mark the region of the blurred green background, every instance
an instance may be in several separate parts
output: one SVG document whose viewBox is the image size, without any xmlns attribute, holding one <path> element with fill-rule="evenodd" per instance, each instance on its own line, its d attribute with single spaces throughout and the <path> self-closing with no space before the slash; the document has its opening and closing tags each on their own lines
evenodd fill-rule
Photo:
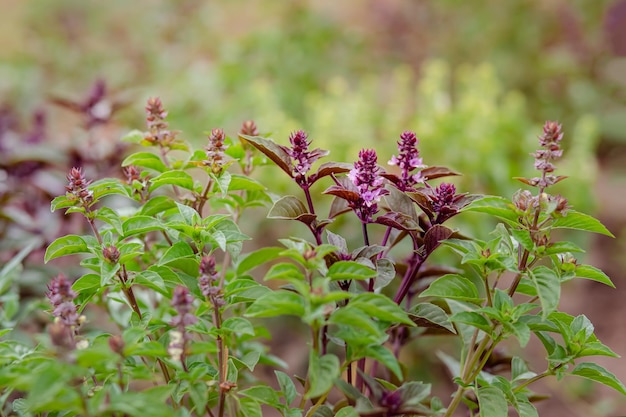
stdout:
<svg viewBox="0 0 626 417">
<path fill-rule="evenodd" d="M 93 175 L 112 175 L 101 162 L 123 151 L 115 144 L 128 129 L 143 128 L 143 104 L 148 96 L 160 96 L 169 112 L 170 127 L 184 131 L 181 136 L 201 146 L 209 129 L 221 126 L 233 137 L 244 120 L 254 119 L 261 130 L 283 144 L 294 129 L 306 129 L 317 147 L 330 149 L 332 160 L 353 161 L 361 147 L 376 147 L 383 165 L 394 152 L 398 135 L 406 129 L 417 131 L 425 164 L 445 165 L 466 175 L 455 181 L 460 190 L 511 195 L 519 186 L 510 177 L 532 175 L 532 153 L 544 120 L 560 120 L 565 130 L 565 156 L 558 173 L 571 177 L 559 189 L 577 209 L 598 214 L 618 238 L 610 241 L 597 238 L 587 242 L 587 261 L 604 268 L 619 288 L 611 292 L 587 282 L 569 289 L 563 302 L 566 311 L 576 314 L 584 311 L 597 326 L 599 335 L 618 353 L 626 354 L 622 275 L 624 262 L 626 210 L 626 3 L 622 0 L 482 0 L 470 2 L 455 0 L 293 0 L 168 1 L 0 0 L 0 158 L 2 177 L 1 197 L 0 262 L 6 262 L 32 237 L 42 246 L 65 228 L 51 226 L 45 192 L 35 199 L 21 187 L 16 168 L 31 160 L 46 164 L 48 175 L 28 183 L 52 193 L 63 193 L 63 173 L 77 161 L 90 161 Z M 545 388 L 559 395 L 543 408 L 544 415 L 605 416 L 626 412 L 626 403 L 611 393 L 574 382 L 563 389 L 554 384 Z M 93 110 L 106 116 L 107 121 L 85 132 L 85 115 L 57 104 L 62 100 L 85 101 L 97 79 L 106 83 L 106 93 Z M 626 366 L 621 359 L 601 363 L 626 380 Z M 42 204 L 23 215 L 24 199 Z M 27 261 L 26 270 L 39 268 L 36 252 Z M 28 135 L 39 132 L 37 141 Z M 120 111 L 107 115 L 120 104 Z"/>
</svg>

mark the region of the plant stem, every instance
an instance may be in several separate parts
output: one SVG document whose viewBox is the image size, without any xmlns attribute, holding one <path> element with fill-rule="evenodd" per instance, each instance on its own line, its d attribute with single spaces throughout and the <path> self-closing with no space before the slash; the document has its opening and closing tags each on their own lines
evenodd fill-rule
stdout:
<svg viewBox="0 0 626 417">
<path fill-rule="evenodd" d="M 206 202 L 207 202 L 208 198 L 208 194 L 213 184 L 213 182 L 210 178 L 201 196 L 198 204 L 197 211 L 200 216 L 202 216 L 202 212 Z"/>
<path fill-rule="evenodd" d="M 553 375 L 553 371 L 551 370 L 547 370 L 542 373 L 535 376 L 525 381 L 525 382 L 518 386 L 513 389 L 514 394 L 515 393 L 520 391 L 523 389 L 527 386 L 548 376 Z"/>
</svg>

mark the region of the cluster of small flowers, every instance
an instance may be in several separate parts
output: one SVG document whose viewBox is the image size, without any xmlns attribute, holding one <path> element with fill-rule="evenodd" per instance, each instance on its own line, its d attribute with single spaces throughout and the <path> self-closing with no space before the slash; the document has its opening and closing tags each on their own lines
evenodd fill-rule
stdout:
<svg viewBox="0 0 626 417">
<path fill-rule="evenodd" d="M 395 185 L 402 191 L 413 191 L 416 185 L 424 182 L 420 172 L 414 173 L 415 170 L 427 167 L 423 163 L 422 158 L 419 157 L 419 151 L 417 147 L 418 141 L 415 133 L 410 131 L 405 131 L 400 136 L 400 140 L 398 146 L 399 156 L 394 155 L 388 163 L 399 167 L 401 171 L 400 182 Z"/>
<path fill-rule="evenodd" d="M 203 295 L 213 304 L 215 308 L 219 308 L 225 304 L 225 301 L 222 296 L 220 287 L 215 285 L 218 281 L 218 275 L 216 269 L 216 265 L 214 257 L 210 255 L 202 257 L 199 268 L 200 274 L 199 283 L 199 287 Z"/>
<path fill-rule="evenodd" d="M 551 195 L 544 192 L 544 189 L 557 183 L 566 177 L 553 175 L 556 166 L 552 163 L 561 158 L 563 152 L 560 147 L 560 143 L 563 137 L 562 127 L 558 122 L 552 121 L 546 121 L 543 127 L 543 133 L 539 138 L 539 142 L 542 148 L 531 154 L 535 159 L 534 167 L 541 172 L 542 176 L 529 179 L 523 178 L 519 179 L 526 184 L 539 188 L 540 192 L 537 196 L 533 196 L 531 192 L 527 190 L 518 191 L 513 197 L 513 202 L 517 209 L 527 213 L 533 210 L 542 208 L 547 209 L 560 215 L 564 215 L 569 208 L 567 199 L 559 195 Z"/>
<path fill-rule="evenodd" d="M 252 136 L 258 136 L 259 132 L 257 126 L 253 120 L 246 120 L 248 121 L 244 121 L 240 130 L 240 133 L 245 135 Z"/>
<path fill-rule="evenodd" d="M 310 142 L 307 133 L 302 130 L 291 133 L 289 139 L 291 146 L 289 147 L 281 146 L 282 149 L 288 154 L 291 159 L 292 170 L 292 174 L 295 180 L 299 185 L 303 186 L 307 184 L 306 174 L 311 170 L 313 164 L 320 158 L 328 154 L 328 151 L 322 150 L 318 148 L 309 151 Z"/>
<path fill-rule="evenodd" d="M 443 217 L 451 213 L 455 213 L 459 210 L 455 207 L 455 203 L 458 197 L 456 193 L 456 187 L 450 183 L 443 183 L 435 188 L 433 196 L 431 198 L 433 209 L 437 214 L 438 218 Z"/>
<path fill-rule="evenodd" d="M 212 130 L 208 139 L 209 143 L 205 148 L 206 155 L 207 159 L 202 163 L 206 166 L 211 167 L 212 172 L 216 174 L 220 173 L 223 169 L 227 161 L 225 152 L 226 148 L 224 142 L 226 137 L 222 129 L 217 128 Z"/>
<path fill-rule="evenodd" d="M 67 175 L 68 184 L 65 188 L 69 195 L 80 202 L 80 204 L 86 208 L 93 203 L 93 192 L 87 188 L 91 181 L 86 179 L 81 168 L 73 167 Z"/>
<path fill-rule="evenodd" d="M 537 186 L 542 189 L 555 184 L 559 181 L 559 177 L 552 174 L 556 168 L 552 162 L 561 158 L 563 152 L 560 147 L 560 143 L 563 137 L 562 127 L 559 123 L 552 121 L 548 121 L 544 123 L 543 131 L 543 135 L 539 137 L 539 142 L 543 149 L 538 150 L 531 155 L 535 157 L 534 167 L 543 173 L 540 178 L 534 178 L 530 180 L 530 185 Z"/>
<path fill-rule="evenodd" d="M 359 160 L 354 163 L 353 169 L 349 172 L 348 177 L 358 190 L 360 197 L 357 202 L 352 203 L 353 208 L 362 222 L 367 223 L 371 222 L 374 214 L 378 212 L 378 203 L 383 196 L 389 193 L 384 188 L 384 180 L 380 173 L 381 169 L 377 166 L 377 155 L 374 149 L 364 149 L 359 152 Z"/>
<path fill-rule="evenodd" d="M 168 352 L 171 358 L 176 361 L 181 360 L 183 356 L 186 352 L 187 342 L 191 339 L 191 335 L 187 331 L 187 326 L 197 323 L 197 317 L 191 313 L 193 306 L 193 297 L 189 292 L 188 288 L 182 286 L 178 286 L 174 289 L 171 304 L 177 312 L 177 315 L 172 318 L 170 324 L 176 327 L 176 330 L 170 333 L 170 342 L 168 346 Z"/>
<path fill-rule="evenodd" d="M 78 309 L 73 300 L 77 297 L 76 292 L 71 289 L 71 283 L 63 274 L 59 274 L 50 282 L 46 295 L 53 307 L 52 313 L 55 318 L 54 324 L 50 326 L 49 331 L 52 343 L 57 346 L 72 349 L 76 347 L 76 342 L 74 337 L 78 328 L 84 321 L 85 317 L 78 314 Z"/>
<path fill-rule="evenodd" d="M 163 107 L 161 100 L 158 98 L 149 98 L 145 109 L 147 115 L 146 120 L 149 131 L 144 134 L 144 139 L 149 142 L 164 147 L 168 146 L 174 142 L 178 132 L 168 130 L 168 124 L 165 120 L 168 113 Z"/>
</svg>

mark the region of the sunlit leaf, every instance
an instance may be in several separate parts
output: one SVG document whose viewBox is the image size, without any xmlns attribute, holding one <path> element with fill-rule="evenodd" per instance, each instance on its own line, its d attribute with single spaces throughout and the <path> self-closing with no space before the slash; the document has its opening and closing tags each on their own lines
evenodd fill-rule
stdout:
<svg viewBox="0 0 626 417">
<path fill-rule="evenodd" d="M 564 216 L 556 219 L 552 224 L 552 228 L 566 228 L 587 231 L 602 234 L 607 236 L 614 237 L 614 235 L 598 220 L 589 215 L 572 210 L 568 210 Z"/>
<path fill-rule="evenodd" d="M 47 248 L 44 257 L 46 263 L 51 260 L 60 257 L 80 253 L 89 253 L 89 248 L 83 237 L 76 235 L 67 235 L 54 240 Z"/>
<path fill-rule="evenodd" d="M 558 307 L 560 296 L 561 286 L 559 278 L 554 271 L 544 266 L 539 266 L 528 272 L 528 274 L 535 287 L 542 306 L 542 317 L 546 318 Z"/>
<path fill-rule="evenodd" d="M 306 398 L 316 398 L 326 393 L 332 388 L 335 379 L 339 377 L 340 373 L 340 363 L 338 357 L 332 354 L 327 354 L 321 357 L 318 357 L 316 352 L 312 350 L 311 351 L 309 362 L 309 373 L 308 373 L 310 385 L 308 390 L 305 395 Z"/>
<path fill-rule="evenodd" d="M 429 296 L 453 299 L 458 300 L 467 301 L 478 304 L 482 303 L 482 298 L 479 297 L 476 286 L 468 279 L 462 276 L 455 274 L 447 274 L 433 281 L 425 291 L 420 294 L 424 297 Z"/>
<path fill-rule="evenodd" d="M 292 175 L 291 158 L 283 148 L 272 140 L 256 136 L 251 136 L 240 134 L 239 137 L 252 145 L 268 157 L 279 167 L 291 177 Z"/>
<path fill-rule="evenodd" d="M 616 376 L 598 364 L 587 362 L 581 362 L 572 370 L 571 374 L 595 381 L 614 389 L 623 394 L 626 395 L 626 388 L 622 382 L 618 380 Z"/>
<path fill-rule="evenodd" d="M 159 172 L 164 172 L 168 170 L 167 166 L 163 162 L 160 157 L 152 153 L 148 152 L 140 152 L 129 155 L 127 158 L 125 158 L 121 165 L 124 167 L 132 165 L 135 166 L 152 169 Z"/>
<path fill-rule="evenodd" d="M 486 386 L 478 388 L 477 394 L 480 410 L 480 417 L 508 417 L 508 406 L 506 398 L 503 392 L 495 386 Z"/>
</svg>

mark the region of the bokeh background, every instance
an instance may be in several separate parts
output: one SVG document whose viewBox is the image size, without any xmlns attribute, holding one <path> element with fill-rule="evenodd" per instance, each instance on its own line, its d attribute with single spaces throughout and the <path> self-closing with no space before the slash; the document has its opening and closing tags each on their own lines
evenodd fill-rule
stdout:
<svg viewBox="0 0 626 417">
<path fill-rule="evenodd" d="M 593 282 L 571 283 L 565 289 L 561 307 L 571 314 L 585 313 L 595 324 L 598 337 L 620 354 L 626 356 L 626 286 L 623 275 L 626 259 L 626 0 L 481 0 L 470 2 L 455 0 L 236 0 L 224 1 L 174 0 L 96 1 L 74 0 L 0 0 L 0 265 L 18 256 L 24 266 L 11 283 L 0 282 L 3 324 L 30 316 L 27 300 L 41 296 L 54 266 L 42 266 L 42 248 L 60 234 L 79 227 L 70 219 L 49 212 L 49 199 L 63 192 L 64 175 L 71 166 L 84 165 L 91 176 L 121 175 L 116 168 L 126 149 L 118 140 L 131 129 L 143 129 L 143 104 L 148 96 L 160 96 L 168 109 L 170 126 L 183 131 L 182 137 L 201 146 L 209 129 L 220 126 L 234 137 L 243 120 L 254 119 L 261 131 L 284 143 L 292 130 L 307 129 L 316 146 L 331 149 L 333 160 L 353 161 L 360 147 L 374 147 L 383 155 L 392 155 L 398 135 L 407 128 L 418 133 L 422 155 L 427 165 L 444 165 L 466 174 L 456 182 L 460 190 L 511 195 L 520 185 L 510 178 L 533 174 L 530 154 L 536 147 L 536 138 L 545 120 L 559 120 L 564 125 L 566 155 L 558 169 L 570 178 L 559 186 L 576 208 L 597 215 L 617 237 L 613 239 L 576 237 L 588 250 L 581 260 L 602 267 L 615 282 L 616 291 Z M 570 378 L 565 382 L 550 381 L 542 388 L 555 396 L 538 407 L 545 416 L 612 416 L 626 414 L 626 401 L 615 393 Z M 626 359 L 602 359 L 598 361 L 626 381 Z M 434 375 L 441 373 L 436 362 L 420 358 L 419 348 L 409 359 Z M 472 220 L 467 225 L 480 234 L 485 224 Z M 543 353 L 537 347 L 534 362 L 540 367 Z M 30 324 L 21 320 L 26 335 Z M 16 283 L 18 293 L 6 290 Z"/>
</svg>

